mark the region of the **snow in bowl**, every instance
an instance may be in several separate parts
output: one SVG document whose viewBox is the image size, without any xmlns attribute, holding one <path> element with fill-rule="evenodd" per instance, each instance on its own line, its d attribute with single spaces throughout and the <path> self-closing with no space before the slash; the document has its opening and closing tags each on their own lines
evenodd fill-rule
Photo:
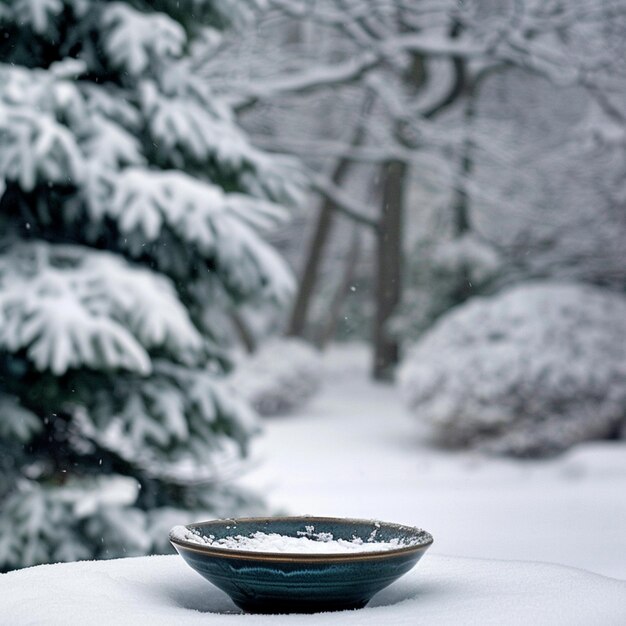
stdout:
<svg viewBox="0 0 626 626">
<path fill-rule="evenodd" d="M 417 528 L 377 521 L 306 516 L 217 520 L 175 527 L 170 532 L 170 541 L 189 565 L 209 581 L 227 593 L 243 611 L 259 613 L 304 613 L 361 608 L 378 592 L 409 571 L 420 559 L 433 541 L 431 534 Z"/>
</svg>

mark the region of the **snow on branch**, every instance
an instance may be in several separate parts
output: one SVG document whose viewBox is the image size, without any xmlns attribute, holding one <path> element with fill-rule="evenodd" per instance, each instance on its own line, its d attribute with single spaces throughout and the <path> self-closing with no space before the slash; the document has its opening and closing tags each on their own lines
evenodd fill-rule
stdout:
<svg viewBox="0 0 626 626">
<path fill-rule="evenodd" d="M 74 136 L 67 128 L 48 115 L 19 107 L 4 106 L 0 101 L 0 183 L 4 180 L 17 182 L 24 191 L 31 191 L 40 179 L 63 184 L 69 181 L 76 183 L 82 179 L 81 168 L 82 157 Z"/>
<path fill-rule="evenodd" d="M 153 375 L 150 379 L 129 379 L 115 381 L 116 393 L 97 392 L 88 405 L 75 416 L 83 436 L 140 468 L 151 476 L 183 483 L 216 479 L 225 470 L 225 464 L 234 462 L 246 448 L 249 438 L 259 430 L 256 415 L 230 386 L 207 371 L 183 367 L 155 359 Z"/>
<path fill-rule="evenodd" d="M 343 142 L 323 139 L 305 139 L 295 140 L 284 138 L 278 140 L 259 136 L 254 136 L 255 143 L 264 149 L 271 150 L 288 151 L 292 153 L 309 157 L 330 157 L 345 158 L 355 162 L 370 163 L 379 163 L 392 160 L 396 160 L 411 163 L 417 158 L 414 152 L 398 145 L 383 145 L 379 146 L 369 145 L 353 146 Z"/>
<path fill-rule="evenodd" d="M 42 425 L 38 417 L 28 409 L 24 408 L 17 397 L 0 393 L 0 414 L 4 417 L 0 422 L 0 439 L 9 440 L 13 439 L 25 444 L 29 442 L 34 434 L 41 432 Z"/>
<path fill-rule="evenodd" d="M 388 38 L 381 42 L 380 49 L 386 53 L 402 51 L 418 53 L 430 56 L 443 56 L 469 58 L 484 57 L 490 48 L 490 44 L 471 40 L 453 39 L 444 35 L 420 33 L 412 33 L 408 34 L 399 34 Z"/>
<path fill-rule="evenodd" d="M 269 101 L 290 94 L 308 93 L 314 90 L 349 84 L 372 75 L 383 65 L 388 64 L 398 70 L 406 64 L 406 54 L 418 55 L 427 61 L 438 59 L 475 64 L 494 63 L 524 67 L 545 75 L 555 82 L 574 82 L 580 79 L 580 70 L 590 64 L 591 59 L 574 59 L 564 43 L 554 34 L 563 29 L 598 20 L 603 9 L 599 7 L 570 11 L 566 6 L 557 11 L 547 11 L 539 4 L 520 2 L 512 8 L 489 12 L 479 5 L 460 6 L 456 3 L 441 3 L 435 6 L 414 6 L 400 2 L 389 2 L 383 7 L 377 2 L 331 2 L 313 5 L 281 0 L 272 0 L 271 5 L 278 14 L 335 31 L 338 42 L 337 47 L 345 59 L 334 64 L 320 63 L 318 58 L 290 59 L 283 72 L 279 70 L 252 87 L 249 82 L 231 82 L 226 86 L 237 109 L 247 108 L 259 101 Z M 607 6 L 603 15 L 615 9 Z M 454 23 L 459 28 L 450 29 Z"/>
<path fill-rule="evenodd" d="M 190 161 L 205 168 L 214 161 L 228 174 L 236 173 L 241 187 L 250 194 L 280 202 L 296 204 L 301 200 L 301 190 L 304 181 L 297 163 L 277 156 L 270 160 L 251 144 L 235 123 L 230 110 L 216 106 L 214 98 L 198 89 L 195 84 L 165 85 L 166 94 L 159 90 L 156 83 L 144 80 L 140 87 L 140 99 L 142 111 L 147 121 L 150 134 L 159 159 L 172 167 L 181 168 Z"/>
<path fill-rule="evenodd" d="M 362 204 L 354 200 L 337 186 L 325 177 L 320 175 L 314 175 L 312 178 L 312 185 L 323 195 L 333 202 L 336 210 L 351 220 L 355 222 L 374 229 L 378 228 L 378 221 L 374 218 L 364 214 Z"/>
<path fill-rule="evenodd" d="M 148 127 L 160 154 L 175 164 L 184 164 L 186 154 L 191 156 L 196 162 L 205 162 L 209 158 L 214 158 L 223 163 L 233 170 L 241 165 L 250 149 L 241 131 L 229 120 L 220 119 L 200 101 L 187 95 L 166 95 L 159 91 L 155 82 L 145 80 L 140 84 L 140 100 L 143 113 L 148 121 Z"/>
<path fill-rule="evenodd" d="M 45 562 L 70 561 L 94 557 L 87 538 L 102 545 L 108 540 L 115 554 L 144 554 L 150 547 L 150 540 L 145 534 L 144 515 L 127 507 L 135 502 L 138 491 L 138 482 L 131 478 L 113 474 L 76 478 L 71 476 L 64 486 L 40 485 L 35 481 L 22 478 L 13 484 L 0 512 L 0 561 L 6 567 L 23 567 Z M 116 518 L 119 528 L 111 527 Z M 103 549 L 102 556 L 109 553 Z"/>
<path fill-rule="evenodd" d="M 172 233 L 183 251 L 190 247 L 206 261 L 214 261 L 219 269 L 219 277 L 230 290 L 248 294 L 260 291 L 270 291 L 277 300 L 284 301 L 292 292 L 293 280 L 289 269 L 271 246 L 258 237 L 257 230 L 263 230 L 284 216 L 284 210 L 270 202 L 240 195 L 224 193 L 221 188 L 178 171 L 149 170 L 141 167 L 129 167 L 117 173 L 93 170 L 88 191 L 88 210 L 93 218 L 100 221 L 106 218 L 114 220 L 123 236 L 121 243 L 135 257 L 146 253 L 146 244 L 161 240 L 165 233 Z"/>
<path fill-rule="evenodd" d="M 105 7 L 102 18 L 102 26 L 105 32 L 105 48 L 108 55 L 115 65 L 124 69 L 132 75 L 137 76 L 143 73 L 153 59 L 162 60 L 179 57 L 183 51 L 187 38 L 182 26 L 164 14 L 156 13 L 148 14 L 135 10 L 121 2 L 112 2 Z"/>
<path fill-rule="evenodd" d="M 247 82 L 243 85 L 233 85 L 232 90 L 237 93 L 237 98 L 234 102 L 234 108 L 240 111 L 253 105 L 260 100 L 268 100 L 289 93 L 305 93 L 312 90 L 323 88 L 329 88 L 335 85 L 344 85 L 359 79 L 368 71 L 380 63 L 381 57 L 370 52 L 366 52 L 358 57 L 349 59 L 337 64 L 306 69 L 301 72 L 296 72 L 271 80 L 255 83 Z"/>
<path fill-rule="evenodd" d="M 142 152 L 140 141 L 122 126 L 106 117 L 95 112 L 91 116 L 89 129 L 85 134 L 81 147 L 88 158 L 101 164 L 104 168 L 115 169 L 128 164 L 136 165 L 145 164 L 145 158 Z"/>
<path fill-rule="evenodd" d="M 140 268 L 133 268 L 117 256 L 74 246 L 53 246 L 42 243 L 16 244 L 0 257 L 0 348 L 13 353 L 24 351 L 38 370 L 49 370 L 58 376 L 73 368 L 86 367 L 97 370 L 112 370 L 121 368 L 146 374 L 153 368 L 147 350 L 161 348 L 184 362 L 199 356 L 202 350 L 202 338 L 191 322 L 167 279 Z"/>
<path fill-rule="evenodd" d="M 56 32 L 55 21 L 63 11 L 66 3 L 62 0 L 13 0 L 11 8 L 6 9 L 7 12 L 13 11 L 13 17 L 22 25 L 26 25 L 31 27 L 33 31 L 39 35 L 49 38 Z"/>
</svg>

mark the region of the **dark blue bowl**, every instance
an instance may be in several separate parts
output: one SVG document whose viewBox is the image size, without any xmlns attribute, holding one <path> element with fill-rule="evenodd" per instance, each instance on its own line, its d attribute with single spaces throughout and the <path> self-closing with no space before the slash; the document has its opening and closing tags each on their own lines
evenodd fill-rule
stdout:
<svg viewBox="0 0 626 626">
<path fill-rule="evenodd" d="M 170 535 L 170 540 L 178 552 L 192 568 L 229 595 L 243 611 L 259 613 L 307 613 L 361 608 L 378 592 L 409 571 L 419 560 L 433 541 L 431 535 L 419 529 L 402 525 L 363 520 L 304 516 L 295 517 L 233 519 L 209 521 L 191 524 L 186 527 L 219 539 L 237 534 L 246 536 L 259 531 L 296 537 L 313 527 L 315 533 L 332 533 L 335 539 L 351 540 L 355 536 L 366 542 L 375 530 L 376 541 L 388 541 L 396 539 L 413 544 L 382 552 L 327 554 L 279 553 L 239 551 L 194 543 Z"/>
</svg>

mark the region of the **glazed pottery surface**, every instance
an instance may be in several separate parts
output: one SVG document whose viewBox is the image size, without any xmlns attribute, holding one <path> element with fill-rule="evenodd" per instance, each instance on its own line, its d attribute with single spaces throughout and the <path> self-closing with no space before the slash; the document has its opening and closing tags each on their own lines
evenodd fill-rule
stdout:
<svg viewBox="0 0 626 626">
<path fill-rule="evenodd" d="M 235 535 L 248 536 L 256 532 L 271 533 L 296 537 L 312 533 L 331 533 L 335 539 L 351 540 L 355 537 L 367 542 L 374 532 L 376 540 L 386 542 L 396 539 L 408 544 L 395 549 L 378 552 L 349 552 L 337 554 L 256 552 L 235 550 L 200 544 L 170 536 L 171 543 L 190 566 L 212 583 L 227 593 L 238 606 L 247 612 L 268 613 L 310 612 L 351 609 L 364 607 L 372 596 L 409 571 L 419 560 L 432 543 L 432 538 L 428 533 L 412 527 L 375 521 L 302 516 L 298 517 L 260 518 L 217 520 L 190 524 L 187 528 L 197 530 L 203 535 L 211 535 L 218 539 Z"/>
</svg>

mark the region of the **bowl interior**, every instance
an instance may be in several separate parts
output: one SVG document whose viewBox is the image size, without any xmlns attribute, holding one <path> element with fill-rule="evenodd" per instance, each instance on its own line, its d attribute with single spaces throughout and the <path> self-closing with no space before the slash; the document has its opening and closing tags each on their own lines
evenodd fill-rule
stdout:
<svg viewBox="0 0 626 626">
<path fill-rule="evenodd" d="M 178 537 L 170 537 L 174 544 L 189 547 L 210 553 L 244 554 L 251 558 L 263 558 L 272 557 L 305 560 L 326 560 L 330 558 L 335 560 L 367 558 L 375 556 L 382 559 L 386 555 L 423 550 L 433 542 L 429 533 L 417 528 L 397 524 L 368 520 L 322 517 L 299 516 L 291 517 L 256 518 L 216 520 L 191 524 L 186 527 L 198 531 L 201 535 L 210 536 L 219 539 L 236 535 L 249 536 L 256 532 L 273 533 L 291 537 L 307 537 L 314 540 L 320 535 L 332 534 L 333 539 L 342 539 L 350 541 L 356 538 L 366 543 L 374 541 L 379 542 L 399 541 L 398 547 L 384 552 L 371 552 L 321 553 L 291 553 L 257 552 L 227 549 L 185 541 Z"/>
</svg>

